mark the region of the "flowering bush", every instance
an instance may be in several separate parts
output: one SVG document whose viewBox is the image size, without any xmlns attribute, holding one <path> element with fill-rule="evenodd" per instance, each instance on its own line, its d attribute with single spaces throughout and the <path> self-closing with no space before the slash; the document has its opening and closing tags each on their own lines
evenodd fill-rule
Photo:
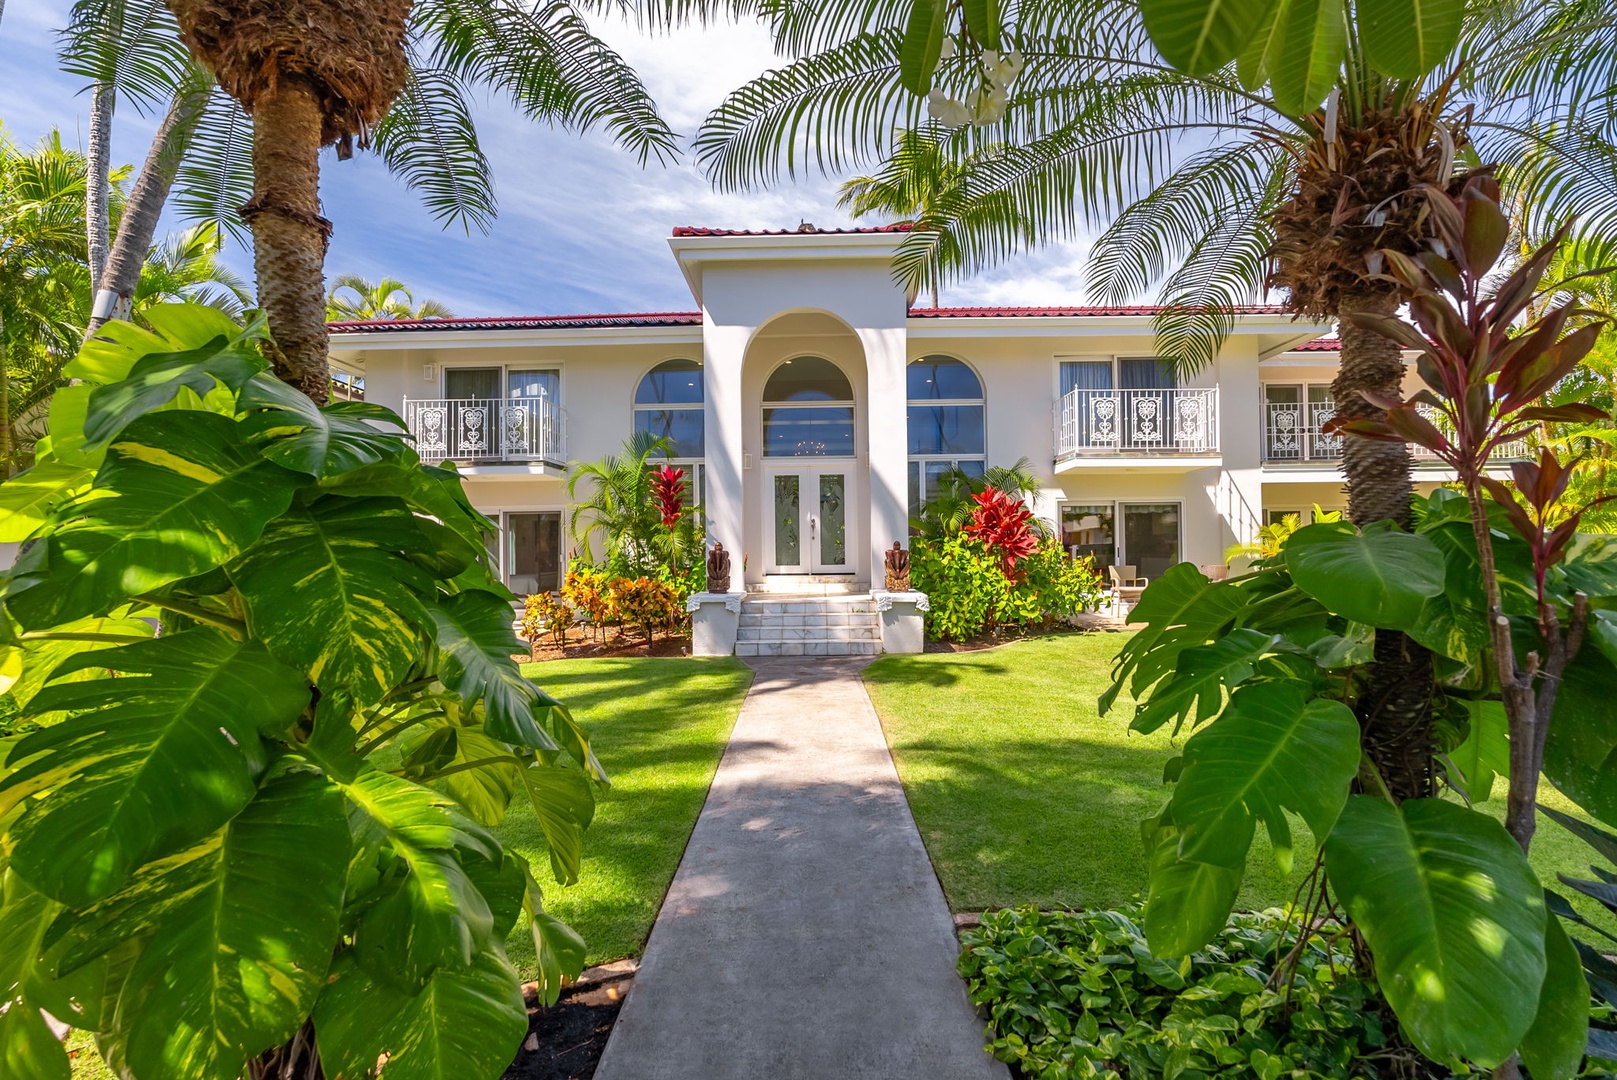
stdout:
<svg viewBox="0 0 1617 1080">
<path fill-rule="evenodd" d="M 575 561 L 568 569 L 561 593 L 562 597 L 577 614 L 582 614 L 598 635 L 602 629 L 615 622 L 617 618 L 608 586 L 609 578 L 606 569 Z"/>
<path fill-rule="evenodd" d="M 971 497 L 976 506 L 963 530 L 965 534 L 982 542 L 987 549 L 999 559 L 1004 574 L 1011 582 L 1019 579 L 1018 561 L 1035 552 L 1039 543 L 1034 517 L 1022 502 L 991 486 Z"/>
<path fill-rule="evenodd" d="M 659 513 L 662 525 L 671 530 L 678 523 L 684 511 L 683 501 L 687 488 L 684 470 L 670 465 L 664 465 L 651 471 L 651 483 L 653 498 Z"/>
<path fill-rule="evenodd" d="M 549 633 L 556 647 L 561 648 L 565 641 L 565 633 L 576 621 L 574 609 L 570 604 L 547 591 L 532 593 L 527 597 L 520 627 L 522 636 L 532 644 L 544 633 Z"/>
<path fill-rule="evenodd" d="M 933 541 L 914 540 L 911 551 L 912 587 L 929 595 L 928 634 L 936 640 L 966 641 L 1000 625 L 1044 626 L 1091 606 L 1101 596 L 1101 581 L 1090 560 L 1071 560 L 1054 538 L 1035 545 L 1016 568 L 1017 580 L 1008 577 L 1002 560 L 975 537 L 956 535 Z"/>
<path fill-rule="evenodd" d="M 648 650 L 652 642 L 653 628 L 658 625 L 670 626 L 683 616 L 683 606 L 675 589 L 665 582 L 652 578 L 643 577 L 634 579 L 622 578 L 612 580 L 607 587 L 614 611 L 624 620 L 642 627 L 645 632 Z"/>
</svg>

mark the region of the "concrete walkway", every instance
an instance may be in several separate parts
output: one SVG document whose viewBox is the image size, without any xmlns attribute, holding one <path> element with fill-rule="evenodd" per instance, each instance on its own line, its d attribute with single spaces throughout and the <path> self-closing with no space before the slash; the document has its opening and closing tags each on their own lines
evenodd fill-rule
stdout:
<svg viewBox="0 0 1617 1080">
<path fill-rule="evenodd" d="M 983 1052 L 983 1031 L 954 968 L 958 947 L 947 906 L 903 794 L 882 731 L 859 676 L 868 659 L 753 660 L 757 673 L 598 1070 L 595 1080 L 845 1080 L 1005 1080 L 1007 1069 Z"/>
</svg>

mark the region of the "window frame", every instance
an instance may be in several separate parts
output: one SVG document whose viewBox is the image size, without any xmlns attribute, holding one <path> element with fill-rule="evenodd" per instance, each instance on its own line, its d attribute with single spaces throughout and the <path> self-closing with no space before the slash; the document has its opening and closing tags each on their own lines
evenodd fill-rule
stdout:
<svg viewBox="0 0 1617 1080">
<path fill-rule="evenodd" d="M 858 410 L 855 398 L 829 400 L 799 401 L 771 400 L 768 395 L 769 384 L 782 367 L 798 359 L 813 359 L 822 361 L 836 369 L 848 386 L 849 394 L 856 394 L 853 381 L 841 367 L 829 358 L 812 353 L 804 353 L 783 359 L 773 367 L 765 377 L 759 396 L 758 413 L 761 437 L 761 458 L 767 462 L 812 461 L 846 462 L 857 460 L 859 451 Z M 850 453 L 833 455 L 770 454 L 769 440 L 771 412 L 775 410 L 807 410 L 812 409 L 847 409 L 851 440 Z"/>
<path fill-rule="evenodd" d="M 704 476 L 706 439 L 705 408 L 706 404 L 705 363 L 703 359 L 680 355 L 665 357 L 645 370 L 633 384 L 630 392 L 631 434 L 639 431 L 637 419 L 641 413 L 684 411 L 694 411 L 702 414 L 702 454 L 695 456 L 667 456 L 657 459 L 666 464 L 685 469 L 689 483 L 694 507 L 701 508 L 701 486 Z M 640 388 L 658 370 L 673 362 L 692 363 L 701 377 L 698 381 L 701 398 L 698 402 L 641 404 L 638 400 Z"/>
<path fill-rule="evenodd" d="M 1112 506 L 1114 565 L 1139 565 L 1131 559 L 1127 550 L 1124 520 L 1124 508 L 1130 506 L 1174 506 L 1176 510 L 1176 536 L 1175 545 L 1179 562 L 1185 562 L 1185 500 L 1173 498 L 1147 499 L 1103 499 L 1062 498 L 1057 502 L 1055 520 L 1057 534 L 1059 538 L 1063 511 L 1067 506 L 1099 506 L 1108 505 Z"/>
<path fill-rule="evenodd" d="M 986 450 L 989 439 L 989 417 L 986 406 L 986 382 L 975 366 L 962 357 L 946 353 L 930 353 L 910 359 L 906 364 L 906 450 L 909 444 L 908 413 L 911 408 L 947 407 L 952 406 L 980 407 L 982 411 L 982 452 L 975 454 L 906 454 L 906 472 L 908 480 L 909 465 L 916 466 L 916 489 L 906 505 L 917 511 L 927 503 L 928 492 L 926 472 L 928 464 L 945 464 L 952 468 L 959 467 L 962 462 L 978 462 L 986 472 L 987 455 Z M 910 366 L 932 360 L 949 360 L 964 366 L 977 381 L 980 396 L 976 398 L 935 398 L 917 399 L 909 397 L 908 374 Z"/>
</svg>

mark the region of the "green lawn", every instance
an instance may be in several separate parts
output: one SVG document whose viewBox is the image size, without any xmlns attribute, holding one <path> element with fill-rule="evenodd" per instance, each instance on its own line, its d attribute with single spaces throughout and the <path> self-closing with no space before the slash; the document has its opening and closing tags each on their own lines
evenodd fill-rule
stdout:
<svg viewBox="0 0 1617 1080">
<path fill-rule="evenodd" d="M 887 733 L 914 814 L 953 910 L 974 911 L 1031 903 L 1044 907 L 1085 908 L 1114 906 L 1142 893 L 1147 879 L 1138 822 L 1160 810 L 1169 792 L 1160 782 L 1164 762 L 1174 753 L 1166 730 L 1147 737 L 1127 732 L 1133 704 L 1125 695 L 1106 719 L 1097 715 L 1096 698 L 1108 683 L 1110 660 L 1127 638 L 1119 632 L 1037 638 L 982 652 L 883 657 L 866 670 L 865 681 Z M 1240 904 L 1257 909 L 1288 900 L 1314 857 L 1306 827 L 1296 821 L 1296 865 L 1289 879 L 1279 874 L 1260 828 Z M 1542 879 L 1553 882 L 1556 870 L 1588 877 L 1590 850 L 1548 819 L 1542 821 L 1533 848 L 1533 861 Z M 1569 812 L 1571 805 L 1546 783 L 1542 800 Z M 1503 817 L 1503 784 L 1485 808 Z"/>
<path fill-rule="evenodd" d="M 549 662 L 524 666 L 524 674 L 571 707 L 588 731 L 597 754 L 612 781 L 612 789 L 600 794 L 593 825 L 586 833 L 580 883 L 564 889 L 550 879 L 545 844 L 530 807 L 520 798 L 514 800 L 507 821 L 494 832 L 530 860 L 545 891 L 547 910 L 569 923 L 587 940 L 589 965 L 639 954 L 676 869 L 751 680 L 751 671 L 734 659 L 605 659 Z M 509 953 L 526 980 L 534 977 L 534 953 L 530 934 L 524 926 L 510 937 Z"/>
</svg>

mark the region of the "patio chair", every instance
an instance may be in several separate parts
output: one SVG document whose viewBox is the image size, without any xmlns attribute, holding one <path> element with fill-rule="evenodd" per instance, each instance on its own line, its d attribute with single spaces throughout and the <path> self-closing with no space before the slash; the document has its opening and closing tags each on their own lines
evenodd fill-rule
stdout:
<svg viewBox="0 0 1617 1080">
<path fill-rule="evenodd" d="M 1111 593 L 1113 604 L 1119 616 L 1125 613 L 1125 601 L 1130 607 L 1137 600 L 1149 582 L 1148 578 L 1138 576 L 1136 565 L 1114 565 L 1107 568 L 1112 584 Z"/>
<path fill-rule="evenodd" d="M 1214 582 L 1224 580 L 1228 574 L 1228 565 L 1223 563 L 1216 564 L 1202 564 L 1199 569 L 1205 577 Z"/>
</svg>

